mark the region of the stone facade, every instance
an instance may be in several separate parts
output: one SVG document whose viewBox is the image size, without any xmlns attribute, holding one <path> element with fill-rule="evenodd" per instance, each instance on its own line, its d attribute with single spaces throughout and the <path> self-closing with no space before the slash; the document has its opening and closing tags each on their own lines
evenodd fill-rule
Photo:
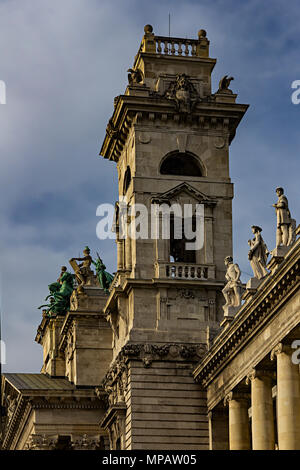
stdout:
<svg viewBox="0 0 300 470">
<path fill-rule="evenodd" d="M 223 311 L 225 278 L 229 281 L 224 259 L 232 258 L 232 209 L 233 187 L 229 173 L 229 147 L 248 105 L 238 104 L 235 95 L 229 88 L 232 77 L 223 77 L 215 94 L 211 89 L 211 76 L 216 60 L 209 57 L 209 43 L 204 30 L 199 30 L 198 39 L 167 38 L 154 35 L 151 25 L 146 25 L 143 39 L 128 77 L 129 83 L 124 94 L 115 98 L 113 114 L 109 121 L 100 154 L 117 164 L 119 195 L 114 221 L 117 249 L 117 271 L 108 292 L 95 281 L 93 285 L 83 284 L 72 292 L 69 311 L 63 315 L 43 315 L 35 340 L 44 348 L 43 365 L 40 374 L 5 374 L 2 379 L 2 405 L 7 410 L 3 422 L 2 449 L 153 449 L 157 450 L 255 449 L 300 449 L 299 421 L 300 391 L 299 365 L 292 363 L 292 340 L 299 338 L 299 240 L 294 239 L 290 246 L 277 246 L 268 267 L 270 274 L 259 280 L 252 279 L 246 287 L 239 282 L 239 302 Z M 185 206 L 190 205 L 192 221 L 201 207 L 203 244 L 197 249 L 186 251 L 182 238 L 165 238 L 161 227 L 165 211 L 176 204 L 182 215 L 171 216 L 170 223 L 182 223 Z M 138 217 L 135 207 L 144 207 L 148 211 L 140 219 L 140 229 L 148 230 L 148 237 L 121 237 Z"/>
</svg>

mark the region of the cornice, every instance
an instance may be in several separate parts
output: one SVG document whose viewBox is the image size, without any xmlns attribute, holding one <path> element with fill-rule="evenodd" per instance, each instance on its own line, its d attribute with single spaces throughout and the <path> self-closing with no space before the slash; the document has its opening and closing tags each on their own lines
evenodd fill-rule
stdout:
<svg viewBox="0 0 300 470">
<path fill-rule="evenodd" d="M 125 278 L 122 284 L 115 287 L 111 290 L 109 297 L 103 310 L 106 317 L 116 306 L 116 299 L 123 296 L 128 294 L 133 288 L 148 288 L 159 287 L 180 288 L 191 287 L 195 288 L 204 287 L 215 287 L 221 289 L 224 287 L 224 281 L 213 280 L 207 279 L 203 280 L 191 279 L 177 279 L 167 278 L 161 279 L 157 278 L 145 279 L 141 279 Z M 205 265 L 214 267 L 214 264 L 210 264 Z"/>
<path fill-rule="evenodd" d="M 245 104 L 229 103 L 215 103 L 213 95 L 202 99 L 195 107 L 192 113 L 180 113 L 174 108 L 174 104 L 167 99 L 155 92 L 150 92 L 148 97 L 142 96 L 121 95 L 117 98 L 115 109 L 106 129 L 106 134 L 99 155 L 117 162 L 120 157 L 127 139 L 127 137 L 132 125 L 137 126 L 145 121 L 150 124 L 158 120 L 162 123 L 170 120 L 176 123 L 185 121 L 192 122 L 200 129 L 211 129 L 226 130 L 229 134 L 229 143 L 234 138 L 235 130 L 249 106 Z"/>
<path fill-rule="evenodd" d="M 85 319 L 97 319 L 104 318 L 105 320 L 105 316 L 102 310 L 102 309 L 98 311 L 88 312 L 85 310 L 68 311 L 64 321 L 61 328 L 60 333 L 61 339 L 59 343 L 58 349 L 63 351 L 65 349 L 67 341 L 67 334 L 74 320 Z"/>
<path fill-rule="evenodd" d="M 123 371 L 127 363 L 131 360 L 137 360 L 141 362 L 145 368 L 151 367 L 152 363 L 155 361 L 184 361 L 195 362 L 206 353 L 207 346 L 202 343 L 150 343 L 133 343 L 129 342 L 123 347 L 110 367 L 102 383 L 104 389 L 106 389 L 107 385 L 112 385 Z"/>
</svg>

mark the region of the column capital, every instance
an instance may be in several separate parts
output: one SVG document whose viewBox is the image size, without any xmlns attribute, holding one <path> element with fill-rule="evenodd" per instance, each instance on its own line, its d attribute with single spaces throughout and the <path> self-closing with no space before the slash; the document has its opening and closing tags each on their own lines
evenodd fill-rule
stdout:
<svg viewBox="0 0 300 470">
<path fill-rule="evenodd" d="M 283 353 L 290 354 L 292 353 L 292 349 L 290 345 L 282 342 L 280 342 L 271 350 L 270 357 L 271 361 L 273 361 L 276 355 Z"/>
<path fill-rule="evenodd" d="M 253 380 L 257 378 L 260 379 L 265 378 L 269 378 L 274 379 L 275 377 L 275 372 L 269 369 L 263 369 L 252 368 L 248 373 L 246 377 L 246 383 L 248 386 L 251 382 Z"/>
<path fill-rule="evenodd" d="M 226 407 L 232 400 L 237 401 L 247 401 L 247 403 L 250 399 L 250 393 L 246 392 L 238 391 L 230 391 L 229 393 L 225 395 L 224 400 L 224 406 Z"/>
</svg>

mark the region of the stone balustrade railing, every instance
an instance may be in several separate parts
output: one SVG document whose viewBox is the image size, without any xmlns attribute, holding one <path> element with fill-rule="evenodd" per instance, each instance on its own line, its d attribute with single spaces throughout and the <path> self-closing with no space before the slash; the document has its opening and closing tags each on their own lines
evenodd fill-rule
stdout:
<svg viewBox="0 0 300 470">
<path fill-rule="evenodd" d="M 157 36 L 153 33 L 153 29 L 151 25 L 146 25 L 144 29 L 145 33 L 137 55 L 135 60 L 135 64 L 140 53 L 145 53 L 158 54 L 168 56 L 202 57 L 209 57 L 209 42 L 206 36 L 206 31 L 202 29 L 198 31 L 198 39 L 178 38 L 162 36 Z"/>
<path fill-rule="evenodd" d="M 197 56 L 197 48 L 198 40 L 192 39 L 175 38 L 171 38 L 160 36 L 155 36 L 156 48 L 156 53 L 161 54 L 167 55 L 190 56 Z"/>
<path fill-rule="evenodd" d="M 205 265 L 181 263 L 169 262 L 171 263 L 156 263 L 156 277 L 161 278 L 173 279 L 194 280 L 198 280 L 215 279 L 215 266 Z"/>
</svg>

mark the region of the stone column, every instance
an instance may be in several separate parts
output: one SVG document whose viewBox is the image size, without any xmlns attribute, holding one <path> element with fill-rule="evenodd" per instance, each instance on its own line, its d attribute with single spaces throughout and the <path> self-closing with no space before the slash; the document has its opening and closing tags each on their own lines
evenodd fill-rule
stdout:
<svg viewBox="0 0 300 470">
<path fill-rule="evenodd" d="M 124 240 L 120 239 L 119 238 L 117 234 L 116 244 L 117 242 L 117 270 L 123 270 L 124 266 Z"/>
<path fill-rule="evenodd" d="M 205 207 L 205 211 L 210 213 L 206 214 L 204 219 L 205 223 L 205 259 L 204 263 L 214 263 L 213 241 L 214 240 L 213 235 L 213 223 L 212 208 L 209 208 Z"/>
<path fill-rule="evenodd" d="M 157 224 L 155 229 L 155 233 L 152 234 L 157 237 L 155 241 L 156 251 L 156 261 L 159 263 L 165 263 L 170 261 L 169 258 L 169 244 L 170 242 L 168 238 L 163 238 L 163 215 L 160 211 L 159 213 L 157 206 L 155 206 L 155 223 Z"/>
<path fill-rule="evenodd" d="M 132 269 L 132 244 L 131 246 L 132 240 L 129 231 L 129 226 L 131 222 L 132 218 L 128 216 L 127 221 L 127 229 L 125 243 L 125 266 L 126 270 L 131 271 Z"/>
<path fill-rule="evenodd" d="M 274 414 L 273 411 L 272 388 L 272 381 L 273 373 L 272 371 L 258 370 L 254 370 L 247 376 L 247 382 L 251 381 L 251 396 L 252 418 L 252 450 L 275 450 L 275 445 Z"/>
<path fill-rule="evenodd" d="M 277 411 L 278 433 L 278 444 L 279 450 L 300 450 L 300 386 L 299 365 L 292 362 L 292 350 L 290 346 L 279 343 L 271 352 L 272 361 L 276 355 L 277 359 Z"/>
<path fill-rule="evenodd" d="M 230 450 L 250 450 L 250 437 L 249 420 L 248 411 L 249 403 L 248 401 L 249 395 L 245 393 L 230 392 L 225 398 L 224 402 L 225 406 L 228 402 L 229 408 L 229 446 Z"/>
</svg>

